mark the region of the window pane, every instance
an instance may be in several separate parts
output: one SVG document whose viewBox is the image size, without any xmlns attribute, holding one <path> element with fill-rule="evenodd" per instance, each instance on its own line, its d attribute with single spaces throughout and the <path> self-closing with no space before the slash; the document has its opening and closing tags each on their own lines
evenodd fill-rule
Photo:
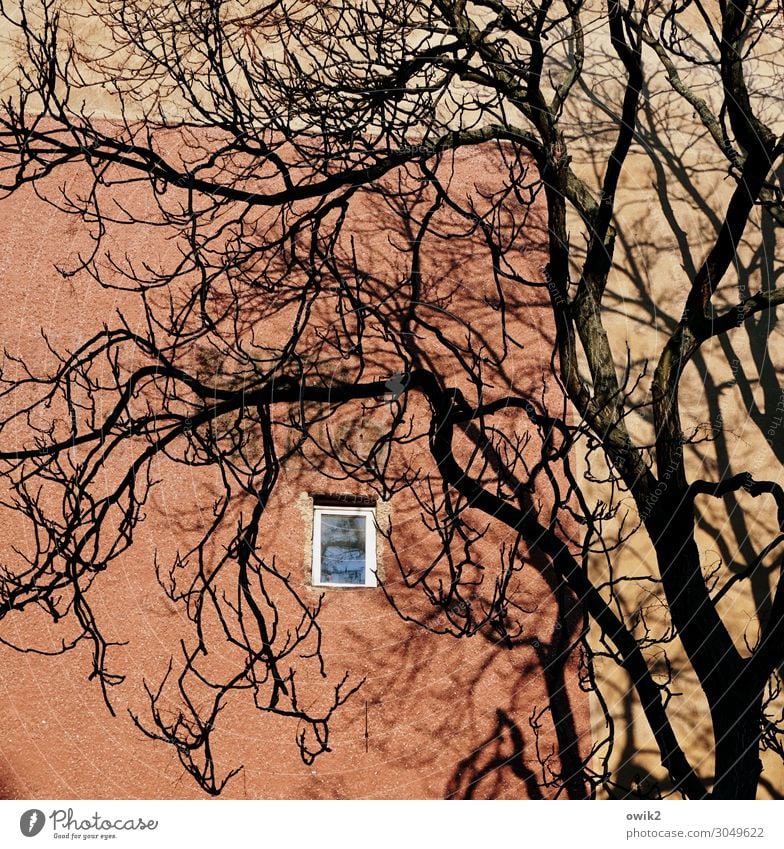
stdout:
<svg viewBox="0 0 784 849">
<path fill-rule="evenodd" d="M 365 584 L 365 575 L 366 521 L 364 516 L 349 516 L 321 514 L 321 581 L 348 584 Z"/>
</svg>

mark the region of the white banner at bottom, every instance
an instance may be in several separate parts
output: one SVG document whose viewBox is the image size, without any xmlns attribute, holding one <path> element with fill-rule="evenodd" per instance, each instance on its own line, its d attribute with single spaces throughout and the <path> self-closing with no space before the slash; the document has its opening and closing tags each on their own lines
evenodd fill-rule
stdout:
<svg viewBox="0 0 784 849">
<path fill-rule="evenodd" d="M 183 847 L 247 847 L 295 849 L 374 849 L 461 846 L 476 849 L 487 847 L 539 847 L 572 846 L 582 849 L 625 847 L 763 847 L 784 846 L 784 802 L 661 802 L 395 801 L 83 801 L 21 801 L 0 801 L 0 847 L 7 849 L 76 845 L 111 846 L 120 849 L 179 849 Z"/>
</svg>

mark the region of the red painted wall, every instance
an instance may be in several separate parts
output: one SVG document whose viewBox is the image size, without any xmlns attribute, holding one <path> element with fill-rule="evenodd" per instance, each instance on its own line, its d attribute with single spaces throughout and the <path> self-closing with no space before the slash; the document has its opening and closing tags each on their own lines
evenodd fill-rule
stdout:
<svg viewBox="0 0 784 849">
<path fill-rule="evenodd" d="M 295 746 L 296 723 L 257 713 L 246 696 L 235 697 L 221 717 L 215 743 L 217 765 L 224 771 L 244 763 L 244 770 L 226 787 L 225 796 L 256 798 L 423 798 L 470 795 L 480 798 L 554 795 L 545 785 L 533 727 L 538 725 L 540 757 L 556 745 L 541 654 L 556 633 L 557 609 L 546 569 L 527 562 L 516 578 L 515 592 L 525 608 L 525 643 L 509 651 L 482 635 L 460 639 L 432 634 L 399 618 L 379 589 L 325 590 L 321 620 L 329 680 L 337 681 L 344 671 L 366 683 L 333 718 L 331 751 L 305 767 Z M 216 480 L 213 471 L 161 465 L 161 478 L 131 551 L 96 579 L 91 598 L 108 636 L 128 644 L 111 648 L 112 665 L 128 677 L 113 693 L 118 716 L 110 717 L 96 684 L 87 680 L 91 660 L 86 645 L 62 657 L 46 657 L 0 647 L 0 792 L 4 797 L 139 798 L 198 798 L 202 795 L 168 747 L 142 738 L 127 711 L 146 716 L 142 681 L 158 682 L 189 623 L 159 589 L 152 566 L 155 553 L 164 561 L 202 526 Z M 88 244 L 83 223 L 51 208 L 26 189 L 0 201 L 0 271 L 5 301 L 0 327 L 6 351 L 43 365 L 50 358 L 39 332 L 44 327 L 54 348 L 74 347 L 122 309 L 131 322 L 142 318 L 134 295 L 104 290 L 82 273 L 65 279 L 52 268 Z M 423 269 L 435 327 L 459 340 L 466 320 L 490 353 L 500 351 L 499 312 L 491 259 L 478 236 L 465 233 L 465 223 L 444 211 L 439 226 L 463 237 L 428 243 Z M 487 365 L 488 400 L 512 389 L 563 413 L 563 400 L 547 376 L 553 342 L 544 289 L 507 286 L 507 330 L 519 343 L 501 366 Z M 308 587 L 305 558 L 309 535 L 306 494 L 326 491 L 368 494 L 368 488 L 354 482 L 329 482 L 301 461 L 285 467 L 274 499 L 262 522 L 261 549 L 296 574 L 305 597 L 315 601 L 321 591 Z M 360 264 L 374 271 L 379 287 L 391 298 L 411 254 L 399 219 L 373 195 L 359 200 L 347 231 L 354 235 Z M 503 171 L 496 151 L 460 153 L 450 167 L 451 193 L 482 207 L 482 197 L 499 186 Z M 402 491 L 389 504 L 397 551 L 407 567 L 425 563 L 435 550 L 435 537 L 424 532 L 413 500 Z M 177 249 L 162 231 L 137 226 L 111 229 L 112 253 L 163 261 Z M 52 649 L 62 635 L 43 614 L 27 611 L 0 621 L 0 638 L 19 645 Z M 587 699 L 578 686 L 576 653 L 566 669 L 559 709 L 571 716 L 582 753 L 590 749 Z M 533 212 L 510 254 L 518 272 L 542 281 L 542 230 Z M 405 612 L 426 611 L 420 593 L 403 588 L 388 546 L 381 540 L 381 564 L 388 586 Z M 31 529 L 5 508 L 0 515 L 0 562 L 14 565 L 12 545 L 28 543 Z M 482 546 L 489 576 L 497 569 L 502 545 L 512 542 L 509 532 L 493 526 Z M 395 457 L 426 474 L 435 472 L 423 439 Z M 264 318 L 263 331 L 270 340 L 288 331 L 287 312 Z M 433 335 L 421 339 L 422 351 L 444 369 L 448 359 Z M 377 359 L 364 379 L 387 376 L 383 349 Z M 144 206 L 152 201 L 142 185 L 123 201 Z M 511 415 L 503 421 L 510 433 L 524 434 L 526 422 Z M 87 185 L 83 174 L 68 171 L 69 191 Z M 384 416 L 384 410 L 363 411 L 356 405 L 356 417 Z M 2 434 L 4 450 L 22 432 Z M 51 196 L 66 173 L 46 184 Z M 423 407 L 414 426 L 427 429 Z M 508 216 L 523 215 L 509 201 Z M 466 382 L 452 369 L 455 385 Z"/>
</svg>

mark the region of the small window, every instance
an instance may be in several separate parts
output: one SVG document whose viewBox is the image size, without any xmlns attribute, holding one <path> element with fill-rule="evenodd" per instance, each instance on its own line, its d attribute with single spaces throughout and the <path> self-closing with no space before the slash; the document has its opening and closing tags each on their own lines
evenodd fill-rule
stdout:
<svg viewBox="0 0 784 849">
<path fill-rule="evenodd" d="M 376 555 L 374 510 L 370 508 L 328 506 L 315 506 L 314 511 L 313 540 L 313 584 L 318 586 L 351 587 L 361 586 L 376 587 Z"/>
</svg>

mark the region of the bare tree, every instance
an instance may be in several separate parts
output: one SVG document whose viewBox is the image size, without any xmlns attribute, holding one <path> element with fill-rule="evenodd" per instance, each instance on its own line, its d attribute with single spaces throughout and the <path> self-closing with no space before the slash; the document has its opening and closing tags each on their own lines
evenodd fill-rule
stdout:
<svg viewBox="0 0 784 849">
<path fill-rule="evenodd" d="M 340 678 L 315 714 L 302 706 L 299 663 L 322 665 L 318 612 L 303 602 L 292 579 L 264 555 L 257 529 L 282 467 L 294 456 L 321 463 L 325 474 L 360 481 L 386 498 L 415 496 L 423 522 L 440 542 L 428 563 L 397 559 L 406 592 L 386 591 L 400 614 L 439 634 L 485 636 L 509 648 L 530 639 L 522 627 L 521 563 L 533 563 L 562 612 L 541 652 L 560 751 L 540 754 L 542 785 L 579 797 L 614 781 L 608 767 L 614 729 L 587 755 L 576 745 L 568 704 L 559 704 L 565 660 L 581 652 L 583 687 L 596 690 L 595 659 L 609 657 L 627 673 L 674 791 L 690 798 L 750 798 L 758 792 L 761 749 L 784 753 L 775 708 L 784 656 L 784 583 L 769 560 L 784 539 L 784 489 L 726 464 L 707 480 L 694 473 L 701 435 L 683 425 L 679 390 L 706 343 L 757 321 L 772 326 L 784 289 L 742 258 L 745 243 L 759 246 L 774 269 L 781 208 L 781 70 L 770 47 L 782 36 L 778 0 L 700 1 L 615 0 L 298 2 L 85 0 L 83 7 L 43 0 L 0 5 L 19 52 L 0 118 L 3 190 L 11 193 L 28 184 L 88 225 L 93 243 L 80 257 L 77 269 L 137 300 L 142 324 L 123 316 L 44 373 L 19 360 L 3 379 L 2 455 L 15 509 L 31 522 L 36 543 L 23 568 L 3 572 L 0 616 L 35 606 L 78 623 L 76 638 L 93 645 L 94 672 L 111 707 L 111 650 L 91 610 L 89 590 L 95 576 L 131 545 L 160 460 L 215 467 L 221 482 L 210 527 L 197 544 L 158 571 L 162 587 L 187 608 L 196 641 L 184 641 L 178 671 L 150 690 L 151 720 L 135 717 L 146 734 L 170 743 L 205 791 L 220 792 L 209 739 L 222 705 L 235 689 L 250 688 L 259 707 L 306 723 L 298 744 L 308 761 L 328 747 L 328 720 L 357 684 Z M 625 167 L 642 150 L 677 174 L 679 142 L 670 133 L 712 145 L 712 166 L 724 170 L 724 189 L 708 199 L 684 176 L 695 207 L 712 221 L 700 259 L 678 272 L 676 304 L 659 304 L 641 271 L 643 244 L 621 226 Z M 778 531 L 708 571 L 696 537 L 704 501 L 743 495 L 767 504 Z M 676 643 L 709 705 L 714 763 L 706 770 L 679 739 L 671 715 L 676 689 L 668 653 Z M 488 256 L 488 291 L 476 295 L 495 317 L 487 328 L 435 285 L 439 263 L 481 250 Z M 545 299 L 555 330 L 545 394 L 531 398 L 517 386 L 529 356 L 516 334 L 524 313 Z M 629 279 L 660 334 L 657 350 L 635 359 L 610 325 L 618 304 L 619 244 Z M 113 236 L 123 227 L 165 227 L 179 242 L 176 260 L 161 264 L 112 252 Z M 755 629 L 745 645 L 720 614 L 721 598 L 744 581 L 752 581 Z M 383 276 L 353 236 L 365 226 L 384 227 L 402 256 L 395 279 Z M 466 194 L 449 179 L 457 159 L 477 149 L 492 151 L 496 181 Z M 643 584 L 660 602 L 664 625 L 629 607 L 624 593 Z M 656 566 L 645 576 L 632 569 L 627 544 L 639 536 L 651 546 Z M 229 640 L 238 658 L 229 676 L 206 662 L 210 643 Z M 345 435 L 359 414 L 384 420 L 361 451 Z M 520 263 L 522 244 L 545 245 L 540 276 L 531 280 Z M 412 443 L 426 444 L 433 465 L 425 476 L 405 464 Z M 477 550 L 497 540 L 502 557 L 494 574 L 483 569 Z M 781 415 L 759 438 L 781 455 Z M 142 185 L 156 203 L 144 212 L 126 198 Z M 662 202 L 667 189 L 653 182 L 650 204 Z M 464 763 L 485 776 L 496 763 Z M 387 541 L 395 553 L 394 520 Z"/>
</svg>

